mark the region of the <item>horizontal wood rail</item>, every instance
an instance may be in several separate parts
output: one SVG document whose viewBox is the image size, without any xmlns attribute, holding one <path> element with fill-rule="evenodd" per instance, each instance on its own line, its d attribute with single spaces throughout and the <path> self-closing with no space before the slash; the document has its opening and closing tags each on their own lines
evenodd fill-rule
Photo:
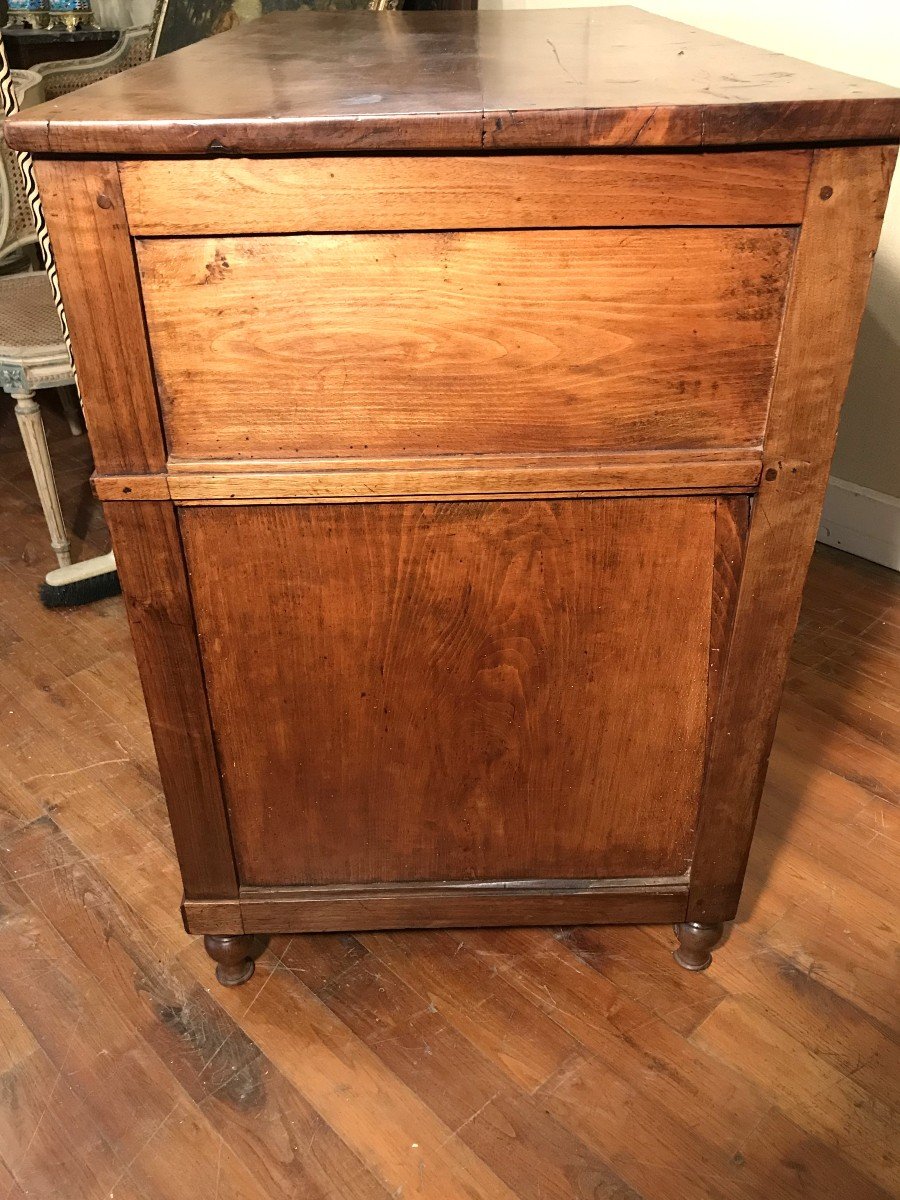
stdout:
<svg viewBox="0 0 900 1200">
<path fill-rule="evenodd" d="M 599 226 L 655 226 L 787 225 L 801 222 L 811 161 L 811 152 L 799 150 L 617 157 L 560 155 L 491 157 L 409 157 L 224 159 L 216 163 L 215 186 L 210 186 L 209 164 L 202 160 L 149 160 L 123 162 L 119 169 L 132 236 L 197 236 L 230 234 Z"/>
<path fill-rule="evenodd" d="M 181 912 L 188 932 L 241 933 L 244 928 L 259 932 L 385 929 L 415 927 L 526 925 L 560 925 L 599 922 L 622 923 L 682 921 L 687 901 L 688 878 L 667 878 L 604 880 L 552 880 L 493 883 L 482 882 L 399 884 L 389 886 L 247 887 L 241 888 L 239 902 L 184 901 Z"/>
<path fill-rule="evenodd" d="M 169 500 L 170 495 L 167 475 L 162 473 L 130 475 L 110 475 L 94 473 L 91 480 L 96 496 L 103 501 L 117 500 L 136 501 L 147 501 Z"/>
<path fill-rule="evenodd" d="M 169 460 L 167 475 L 93 476 L 96 493 L 102 501 L 171 499 L 181 503 L 242 502 L 281 500 L 305 503 L 428 498 L 534 495 L 595 495 L 637 492 L 720 492 L 752 490 L 758 482 L 761 458 L 759 449 L 726 451 L 597 453 L 558 455 L 449 456 L 400 460 L 192 461 Z"/>
</svg>

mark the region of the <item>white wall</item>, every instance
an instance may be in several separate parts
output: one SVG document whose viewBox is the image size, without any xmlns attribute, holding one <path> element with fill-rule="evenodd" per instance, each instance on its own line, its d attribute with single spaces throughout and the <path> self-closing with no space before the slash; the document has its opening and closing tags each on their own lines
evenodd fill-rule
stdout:
<svg viewBox="0 0 900 1200">
<path fill-rule="evenodd" d="M 900 0 L 636 0 L 639 7 L 746 42 L 836 69 L 900 87 Z M 837 478 L 892 497 L 900 497 L 900 175 L 898 171 L 884 227 L 856 361 L 846 401 L 833 471 Z M 580 6 L 576 0 L 480 0 L 480 8 L 539 8 Z M 604 0 L 583 0 L 586 6 L 605 7 Z"/>
</svg>

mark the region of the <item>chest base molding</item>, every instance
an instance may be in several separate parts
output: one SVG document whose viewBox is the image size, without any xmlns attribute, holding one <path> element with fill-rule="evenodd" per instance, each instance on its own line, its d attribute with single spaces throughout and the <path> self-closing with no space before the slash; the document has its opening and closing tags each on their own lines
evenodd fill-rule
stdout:
<svg viewBox="0 0 900 1200">
<path fill-rule="evenodd" d="M 323 887 L 241 888 L 238 902 L 184 901 L 182 911 L 188 933 L 238 934 L 243 932 L 276 933 L 288 929 L 299 932 L 520 925 L 571 925 L 601 923 L 663 923 L 684 921 L 687 903 L 688 877 L 650 879 L 470 882 L 349 887 Z"/>
</svg>

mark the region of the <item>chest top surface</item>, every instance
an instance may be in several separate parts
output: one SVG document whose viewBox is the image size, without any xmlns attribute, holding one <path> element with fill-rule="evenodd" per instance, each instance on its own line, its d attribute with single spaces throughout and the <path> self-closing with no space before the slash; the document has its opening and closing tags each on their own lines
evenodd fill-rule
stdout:
<svg viewBox="0 0 900 1200">
<path fill-rule="evenodd" d="M 11 146 L 43 153 L 161 154 L 337 152 L 689 147 L 897 139 L 900 135 L 900 91 L 755 48 L 629 7 L 596 9 L 460 12 L 276 13 L 17 115 L 6 125 Z"/>
</svg>

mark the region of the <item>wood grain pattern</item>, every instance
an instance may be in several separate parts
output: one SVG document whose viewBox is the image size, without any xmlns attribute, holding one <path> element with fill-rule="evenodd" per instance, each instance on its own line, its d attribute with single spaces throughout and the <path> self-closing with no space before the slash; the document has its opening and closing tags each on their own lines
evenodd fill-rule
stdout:
<svg viewBox="0 0 900 1200">
<path fill-rule="evenodd" d="M 165 792 L 187 897 L 224 899 L 237 894 L 237 882 L 220 783 L 183 559 L 173 506 L 164 502 L 111 504 L 106 514 L 116 553 L 116 564 L 127 600 L 128 615 Z"/>
<path fill-rule="evenodd" d="M 131 502 L 141 500 L 168 500 L 170 496 L 168 480 L 165 474 L 115 475 L 107 475 L 94 473 L 91 480 L 95 494 L 102 501 L 122 500 Z"/>
<path fill-rule="evenodd" d="M 165 491 L 177 502 L 260 501 L 289 499 L 312 502 L 388 500 L 413 497 L 496 497 L 534 494 L 579 495 L 690 491 L 724 492 L 730 489 L 750 490 L 758 483 L 761 454 L 753 450 L 741 452 L 645 452 L 556 455 L 450 456 L 393 460 L 339 460 L 280 462 L 243 460 L 195 462 L 169 460 Z M 141 485 L 133 476 L 126 481 L 111 477 L 95 481 L 101 498 L 158 498 L 159 482 Z"/>
<path fill-rule="evenodd" d="M 12 146 L 42 152 L 143 155 L 174 155 L 453 150 L 691 147 L 892 139 L 900 133 L 900 94 L 897 90 L 739 43 L 630 7 L 539 11 L 274 13 L 145 65 L 140 71 L 22 112 L 8 126 Z"/>
<path fill-rule="evenodd" d="M 751 498 L 745 497 L 720 497 L 716 505 L 716 529 L 711 610 L 709 678 L 707 704 L 708 717 L 711 725 L 717 710 L 722 671 L 731 635 L 750 521 Z"/>
<path fill-rule="evenodd" d="M 762 477 L 755 502 L 731 641 L 724 665 L 693 863 L 689 920 L 704 923 L 730 919 L 736 910 L 775 725 L 783 680 L 800 604 L 803 582 L 818 525 L 843 395 L 848 379 L 897 148 L 859 147 L 817 151 L 810 184 L 808 208 L 798 248 L 767 431 Z M 834 304 L 832 289 L 840 285 L 841 304 Z"/>
<path fill-rule="evenodd" d="M 119 171 L 131 230 L 134 236 L 191 236 L 275 233 L 597 226 L 739 226 L 796 224 L 802 219 L 811 158 L 808 150 L 683 155 L 567 155 L 468 157 L 395 157 L 238 159 L 212 162 L 201 159 L 145 159 L 120 163 Z"/>
<path fill-rule="evenodd" d="M 133 252 L 115 163 L 104 162 L 36 161 L 35 175 L 58 266 L 59 279 L 70 332 L 86 418 L 97 469 L 103 473 L 143 473 L 160 471 L 165 461 L 165 451 L 148 352 Z"/>
<path fill-rule="evenodd" d="M 182 509 L 180 519 L 241 882 L 250 885 L 682 875 L 688 865 L 704 751 L 714 520 L 712 499 L 637 500 Z M 266 697 L 266 722 L 257 720 L 259 697 Z"/>
<path fill-rule="evenodd" d="M 582 230 L 139 240 L 137 253 L 169 448 L 177 458 L 370 457 L 435 454 L 758 446 L 761 440 L 794 238 L 791 230 Z"/>
<path fill-rule="evenodd" d="M 203 900 L 185 899 L 181 902 L 181 913 L 186 932 L 198 932 L 203 934 L 234 935 L 244 933 L 244 925 L 240 903 L 238 899 Z"/>
</svg>

